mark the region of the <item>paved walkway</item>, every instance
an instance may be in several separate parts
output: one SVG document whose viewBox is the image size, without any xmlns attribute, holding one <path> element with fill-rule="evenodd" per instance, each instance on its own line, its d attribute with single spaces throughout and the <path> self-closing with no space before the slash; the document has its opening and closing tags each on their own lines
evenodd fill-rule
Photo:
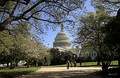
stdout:
<svg viewBox="0 0 120 78">
<path fill-rule="evenodd" d="M 102 70 L 101 69 L 101 67 L 71 67 L 68 69 L 65 67 L 55 67 L 50 66 L 46 67 L 43 67 L 41 68 L 37 71 L 28 75 L 25 75 L 19 78 L 104 78 L 100 76 L 96 76 L 94 73 L 94 72 Z"/>
<path fill-rule="evenodd" d="M 101 67 L 69 67 L 69 69 L 67 69 L 66 67 L 55 67 L 55 66 L 48 66 L 48 67 L 43 67 L 37 71 L 35 72 L 61 72 L 61 71 L 84 71 L 84 72 L 87 72 L 88 71 L 88 72 L 91 71 L 92 72 L 92 71 L 98 71 L 98 70 L 101 70 Z M 88 70 L 90 70 L 88 71 Z"/>
</svg>

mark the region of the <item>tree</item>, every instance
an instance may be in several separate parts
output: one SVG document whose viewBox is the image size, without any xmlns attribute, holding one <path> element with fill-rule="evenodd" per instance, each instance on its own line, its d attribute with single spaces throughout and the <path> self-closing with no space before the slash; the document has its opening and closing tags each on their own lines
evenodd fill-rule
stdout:
<svg viewBox="0 0 120 78">
<path fill-rule="evenodd" d="M 15 0 L 1 0 L 0 2 L 0 6 L 4 6 L 8 1 L 13 1 L 18 2 Z M 30 0 L 24 0 L 23 2 L 24 4 L 28 4 Z"/>
<path fill-rule="evenodd" d="M 37 64 L 41 61 L 44 61 L 44 58 L 47 57 L 47 61 L 48 59 L 49 61 L 50 55 L 48 51 L 47 53 L 47 48 L 41 43 L 40 42 L 36 42 L 34 38 L 32 38 L 32 39 L 28 36 L 23 37 L 23 34 L 21 34 L 18 32 L 17 31 L 17 35 L 16 39 L 13 35 L 9 35 L 9 32 L 7 31 L 3 31 L 1 32 L 0 33 L 0 38 L 1 36 L 0 43 L 0 54 L 1 58 L 0 59 L 1 63 L 5 64 L 5 63 L 9 64 L 7 63 L 11 63 L 10 66 L 10 68 L 15 68 L 13 67 L 17 66 L 18 62 L 22 60 L 25 60 L 27 62 L 28 66 L 32 64 L 32 65 L 37 66 L 39 65 Z M 49 63 L 49 62 L 48 60 L 47 63 L 48 65 Z"/>
<path fill-rule="evenodd" d="M 14 32 L 13 30 L 12 34 L 5 30 L 0 32 L 0 47 L 1 45 L 0 50 L 1 48 L 0 54 L 1 58 L 0 59 L 1 63 L 4 63 L 2 64 L 6 63 L 9 64 L 7 63 L 11 63 L 10 66 L 10 68 L 15 68 L 13 67 L 17 66 L 18 62 L 22 60 L 25 60 L 28 64 L 28 65 L 32 64 L 36 66 L 37 66 L 39 61 L 42 60 L 44 60 L 45 57 L 49 57 L 49 53 L 47 52 L 47 48 L 41 43 L 35 40 L 36 39 L 32 37 L 28 31 L 29 29 L 30 31 L 29 26 L 26 26 L 29 24 L 27 24 L 23 22 L 22 21 L 22 25 L 25 25 L 26 27 L 26 29 L 23 28 L 22 29 L 21 24 L 18 26 L 14 26 Z"/>
<path fill-rule="evenodd" d="M 93 49 L 96 51 L 98 56 L 97 55 L 98 65 L 99 65 L 101 60 L 102 52 L 102 48 L 104 47 L 103 40 L 104 34 L 102 34 L 102 30 L 101 27 L 103 27 L 106 23 L 108 21 L 108 17 L 109 17 L 107 13 L 103 11 L 96 11 L 96 13 L 89 13 L 87 16 L 81 17 L 80 24 L 79 29 L 78 27 L 77 39 L 74 41 L 80 44 L 81 43 L 86 43 L 90 45 L 91 46 L 92 44 Z"/>
<path fill-rule="evenodd" d="M 20 21 L 28 21 L 31 25 L 31 26 L 36 28 L 41 31 L 42 31 L 43 27 L 42 29 L 42 24 L 46 23 L 46 22 L 51 23 L 57 24 L 69 21 L 71 21 L 64 17 L 66 16 L 72 11 L 82 6 L 82 4 L 86 1 L 84 0 L 1 0 L 0 3 L 0 21 L 1 19 L 0 26 L 0 31 L 7 30 L 12 30 L 12 27 L 17 24 L 19 24 Z M 42 23 L 41 22 L 42 20 Z"/>
<path fill-rule="evenodd" d="M 7 63 L 7 67 L 9 62 L 10 62 L 10 59 L 9 52 L 10 54 L 9 49 L 10 48 L 12 48 L 11 44 L 12 46 L 11 37 L 7 35 L 9 33 L 5 33 L 5 30 L 4 32 L 0 32 L 0 63 L 5 64 L 3 63 Z M 8 40 L 8 38 L 9 38 L 9 39 Z M 3 42 L 3 40 L 4 40 L 4 41 Z M 9 48 L 8 47 L 9 45 Z"/>
<path fill-rule="evenodd" d="M 97 9 L 102 10 L 106 10 L 108 12 L 113 12 L 117 11 L 120 6 L 120 1 L 118 0 L 91 0 L 91 4 Z"/>
<path fill-rule="evenodd" d="M 8 63 L 6 64 L 11 63 L 11 68 L 13 68 L 13 63 L 16 63 L 17 65 L 17 61 L 18 63 L 20 59 L 21 61 L 22 55 L 24 55 L 22 50 L 24 49 L 22 48 L 23 46 L 22 42 L 20 40 L 24 39 L 19 35 L 21 34 L 18 34 L 18 38 L 16 41 L 15 37 L 14 37 L 11 35 L 8 34 L 10 33 L 6 31 L 2 31 L 1 33 L 0 31 L 0 37 L 1 37 L 0 41 L 1 49 L 0 53 L 1 53 L 3 57 L 2 58 L 4 59 L 0 59 L 5 62 L 3 63 Z"/>
<path fill-rule="evenodd" d="M 62 51 L 60 52 L 58 48 L 52 48 L 51 50 L 50 48 L 51 60 L 51 65 L 54 65 L 65 64 L 68 60 L 70 64 L 68 64 L 72 66 L 70 67 L 74 66 L 72 65 L 73 63 L 75 67 L 76 65 L 76 63 L 74 55 L 71 51 Z"/>
<path fill-rule="evenodd" d="M 51 48 L 53 49 L 50 49 L 51 59 L 51 65 L 55 65 L 64 64 L 65 62 L 64 56 L 63 52 L 60 52 L 59 49 L 55 48 Z"/>
<path fill-rule="evenodd" d="M 105 32 L 104 30 L 105 35 L 104 42 L 109 49 L 110 50 L 113 52 L 113 55 L 117 55 L 116 56 L 119 62 L 119 67 L 120 65 L 120 36 L 119 38 L 120 32 L 120 25 L 119 27 L 120 23 L 120 8 L 117 13 L 116 17 L 112 17 L 108 23 L 106 24 L 104 28 L 105 28 Z"/>
<path fill-rule="evenodd" d="M 46 62 L 48 58 L 49 60 L 49 55 L 50 55 L 48 51 L 47 53 L 47 47 L 46 49 L 44 45 L 43 47 L 43 44 L 39 42 L 35 42 L 37 41 L 33 38 L 34 39 L 29 39 L 29 38 L 25 40 L 26 44 L 25 43 L 25 48 L 24 53 L 25 51 L 24 59 L 27 63 L 27 67 L 29 67 L 29 65 L 31 65 L 38 66 L 38 65 L 40 61 L 44 62 L 45 61 L 44 57 L 45 59 L 46 57 Z M 46 63 L 49 64 L 49 62 Z"/>
<path fill-rule="evenodd" d="M 65 51 L 64 53 L 64 57 L 66 64 L 67 62 L 67 66 L 69 69 L 69 66 L 74 67 L 72 66 L 76 67 L 77 66 L 76 63 L 75 57 L 76 58 L 74 54 L 70 51 Z"/>
<path fill-rule="evenodd" d="M 96 53 L 95 49 L 96 51 L 95 47 L 92 46 L 94 45 L 89 43 L 91 42 L 87 42 L 82 44 L 81 45 L 81 55 L 85 55 L 83 56 L 82 56 L 81 60 L 84 61 L 88 60 L 88 61 L 92 60 L 88 54 L 91 54 L 89 53 L 95 51 Z M 82 58 L 83 58 L 83 59 L 82 60 Z M 95 58 L 95 60 L 96 60 L 96 59 Z"/>
</svg>

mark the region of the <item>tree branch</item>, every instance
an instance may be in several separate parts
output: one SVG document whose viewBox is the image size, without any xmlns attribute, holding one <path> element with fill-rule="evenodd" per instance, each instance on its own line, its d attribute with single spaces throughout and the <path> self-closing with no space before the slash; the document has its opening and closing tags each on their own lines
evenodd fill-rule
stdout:
<svg viewBox="0 0 120 78">
<path fill-rule="evenodd" d="M 7 13 L 9 16 L 10 14 L 10 12 L 0 9 L 0 12 Z"/>
<path fill-rule="evenodd" d="M 41 3 L 45 1 L 43 0 L 41 0 L 38 2 L 30 8 L 23 13 L 22 16 L 23 16 L 29 12 Z"/>
<path fill-rule="evenodd" d="M 18 0 L 15 5 L 10 15 L 11 16 L 13 16 L 14 12 L 16 9 L 19 3 L 18 1 L 20 0 Z"/>
<path fill-rule="evenodd" d="M 70 20 L 58 21 L 52 21 L 45 19 L 41 19 L 33 16 L 32 18 L 43 21 L 51 23 L 52 23 L 56 24 L 55 23 L 59 24 L 65 22 L 73 22 Z"/>
</svg>

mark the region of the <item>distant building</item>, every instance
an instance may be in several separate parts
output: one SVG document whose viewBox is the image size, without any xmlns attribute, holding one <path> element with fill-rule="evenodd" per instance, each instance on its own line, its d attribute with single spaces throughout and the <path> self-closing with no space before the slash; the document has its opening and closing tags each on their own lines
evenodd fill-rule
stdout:
<svg viewBox="0 0 120 78">
<path fill-rule="evenodd" d="M 84 52 L 81 52 L 81 48 L 78 47 L 80 46 L 77 46 L 74 48 L 71 47 L 71 43 L 68 36 L 67 35 L 65 31 L 64 33 L 64 27 L 62 24 L 61 29 L 60 33 L 59 31 L 55 38 L 53 44 L 53 48 L 57 48 L 60 50 L 58 51 L 63 51 L 64 53 L 65 50 L 70 51 L 77 56 L 77 58 L 81 57 L 85 58 L 89 58 L 89 56 L 91 60 L 93 60 L 97 57 L 97 53 L 95 52 L 86 52 L 88 53 Z"/>
<path fill-rule="evenodd" d="M 58 48 L 60 50 L 58 51 L 63 51 L 63 52 L 67 50 L 68 51 L 70 51 L 79 58 L 80 56 L 80 48 L 77 46 L 76 48 L 72 48 L 71 46 L 71 42 L 70 42 L 69 38 L 64 30 L 64 26 L 62 24 L 61 29 L 60 33 L 59 31 L 55 38 L 53 44 L 53 48 Z"/>
<path fill-rule="evenodd" d="M 70 51 L 77 56 L 77 58 L 81 57 L 80 51 L 81 53 L 81 48 L 79 48 L 79 46 L 74 47 L 76 48 L 71 48 Z"/>
<path fill-rule="evenodd" d="M 93 51 L 91 51 L 90 53 L 89 51 L 89 56 L 91 60 L 97 59 L 96 58 L 97 56 L 97 52 Z"/>
<path fill-rule="evenodd" d="M 61 30 L 56 36 L 53 43 L 53 48 L 58 48 L 60 50 L 67 50 L 71 49 L 71 43 L 69 39 L 64 31 L 64 27 L 62 26 L 61 26 Z"/>
</svg>

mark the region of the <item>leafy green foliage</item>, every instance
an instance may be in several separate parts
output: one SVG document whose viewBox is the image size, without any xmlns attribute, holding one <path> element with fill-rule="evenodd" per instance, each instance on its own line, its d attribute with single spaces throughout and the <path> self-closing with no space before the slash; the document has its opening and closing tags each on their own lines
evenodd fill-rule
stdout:
<svg viewBox="0 0 120 78">
<path fill-rule="evenodd" d="M 108 17 L 107 13 L 106 13 L 103 11 L 96 11 L 96 13 L 91 13 L 93 12 L 90 13 L 86 16 L 81 17 L 81 21 L 80 19 L 81 23 L 78 31 L 78 36 L 77 34 L 78 37 L 76 41 L 78 43 L 86 43 L 90 45 L 92 48 L 93 46 L 93 49 L 97 51 L 98 49 L 97 50 L 98 46 L 102 43 L 102 40 L 104 36 L 103 37 L 101 26 L 102 28 L 107 21 L 108 21 Z"/>
<path fill-rule="evenodd" d="M 72 62 L 76 60 L 75 59 L 74 54 L 70 51 L 61 51 L 60 53 L 59 49 L 55 48 L 51 48 L 53 49 L 50 49 L 51 57 L 52 58 L 51 61 L 51 65 L 55 65 L 64 64 L 68 61 Z"/>
<path fill-rule="evenodd" d="M 120 43 L 120 36 L 119 38 L 120 32 L 119 33 L 120 27 L 120 25 L 119 27 L 120 23 L 120 20 L 115 17 L 111 19 L 106 26 L 106 35 L 105 42 L 109 43 L 107 44 L 119 45 Z"/>
<path fill-rule="evenodd" d="M 82 47 L 83 49 L 81 50 L 85 51 L 85 50 L 89 51 L 93 51 L 97 52 L 97 55 L 98 65 L 100 64 L 100 60 L 102 59 L 104 52 L 105 51 L 103 51 L 105 47 L 103 42 L 104 34 L 102 32 L 103 29 L 102 28 L 107 22 L 109 19 L 109 15 L 104 11 L 96 11 L 96 13 L 91 12 L 86 16 L 81 17 L 80 22 L 81 23 L 79 28 L 77 36 L 79 37 L 77 38 L 76 42 L 84 45 Z M 86 47 L 84 46 L 87 45 Z"/>
<path fill-rule="evenodd" d="M 64 54 L 63 53 L 59 51 L 60 50 L 56 48 L 52 48 L 51 50 L 50 48 L 51 60 L 51 65 L 55 65 L 64 64 L 65 63 Z"/>
<path fill-rule="evenodd" d="M 120 23 L 120 21 L 119 10 L 117 14 L 119 14 L 115 17 L 111 18 L 111 20 L 106 24 L 104 28 L 105 28 L 105 33 L 104 31 L 105 35 L 104 42 L 108 48 L 109 51 L 112 51 L 112 54 L 116 56 L 119 61 L 119 67 L 120 65 L 120 58 L 119 60 L 120 56 L 120 36 L 119 38 L 120 32 L 120 25 L 119 27 Z"/>
<path fill-rule="evenodd" d="M 29 32 L 30 28 L 29 28 L 28 24 L 24 23 L 22 24 L 26 25 L 26 29 L 22 28 L 20 28 L 21 26 L 19 25 L 14 27 L 14 31 L 10 32 L 6 31 L 8 30 L 2 31 L 0 33 L 0 38 L 1 36 L 0 43 L 1 48 L 0 46 L 1 51 L 0 49 L 0 53 L 1 59 L 0 57 L 0 62 L 4 64 L 5 63 L 11 63 L 10 66 L 10 68 L 15 68 L 13 67 L 17 66 L 18 62 L 22 60 L 25 60 L 27 63 L 27 65 L 33 65 L 37 66 L 39 62 L 39 61 L 44 60 L 45 57 L 48 57 L 49 60 L 49 53 L 47 51 L 48 49 L 41 43 L 36 41 L 34 37 L 33 39 Z"/>
</svg>

